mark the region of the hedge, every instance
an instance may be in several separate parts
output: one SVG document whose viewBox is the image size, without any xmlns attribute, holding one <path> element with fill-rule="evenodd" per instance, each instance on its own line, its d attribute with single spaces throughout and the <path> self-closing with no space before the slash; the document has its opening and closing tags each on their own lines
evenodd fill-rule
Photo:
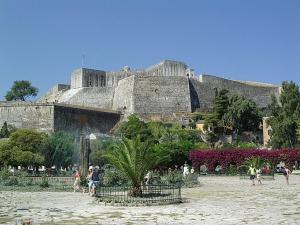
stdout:
<svg viewBox="0 0 300 225">
<path fill-rule="evenodd" d="M 195 168 L 199 168 L 202 165 L 206 165 L 209 172 L 214 172 L 214 170 L 217 165 L 221 165 L 223 169 L 227 169 L 230 165 L 234 165 L 238 166 L 242 165 L 247 158 L 254 157 L 260 157 L 266 160 L 270 163 L 272 167 L 275 167 L 279 162 L 283 161 L 289 167 L 293 166 L 296 161 L 300 162 L 300 149 L 287 149 L 273 150 L 261 149 L 263 150 L 257 149 L 232 149 L 216 150 L 209 149 L 205 150 L 194 150 L 190 151 L 189 158 L 191 160 L 192 164 Z"/>
</svg>

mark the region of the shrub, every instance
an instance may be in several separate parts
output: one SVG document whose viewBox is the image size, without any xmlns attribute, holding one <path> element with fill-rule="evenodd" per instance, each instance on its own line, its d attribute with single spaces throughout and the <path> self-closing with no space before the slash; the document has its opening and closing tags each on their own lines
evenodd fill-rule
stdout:
<svg viewBox="0 0 300 225">
<path fill-rule="evenodd" d="M 44 188 L 48 188 L 49 187 L 48 178 L 46 173 L 43 173 L 42 178 L 42 180 L 40 184 L 40 187 Z"/>
<path fill-rule="evenodd" d="M 105 170 L 104 174 L 103 172 L 102 181 L 103 185 L 109 186 L 113 186 L 117 185 L 118 186 L 129 183 L 128 182 L 128 181 L 121 173 L 114 169 L 107 169 L 109 170 Z"/>
<path fill-rule="evenodd" d="M 10 174 L 9 173 L 8 167 L 6 166 L 4 167 L 2 167 L 0 173 L 0 180 L 4 181 L 8 179 Z"/>
<path fill-rule="evenodd" d="M 300 161 L 300 149 L 291 149 L 269 150 L 247 149 L 229 149 L 225 150 L 207 150 L 203 151 L 195 150 L 191 151 L 189 157 L 194 167 L 198 168 L 202 165 L 206 165 L 209 172 L 214 172 L 215 166 L 220 164 L 224 170 L 228 169 L 231 164 L 240 167 L 244 162 L 248 158 L 255 157 L 259 157 L 269 162 L 271 168 L 275 169 L 274 168 L 279 162 L 283 161 L 287 166 L 291 167 L 296 161 Z"/>
</svg>

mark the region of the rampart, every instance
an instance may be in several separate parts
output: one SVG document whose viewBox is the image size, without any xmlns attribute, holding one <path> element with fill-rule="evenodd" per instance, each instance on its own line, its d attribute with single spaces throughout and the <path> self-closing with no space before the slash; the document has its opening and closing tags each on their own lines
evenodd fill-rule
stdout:
<svg viewBox="0 0 300 225">
<path fill-rule="evenodd" d="M 136 76 L 134 84 L 133 92 L 134 112 L 140 115 L 155 114 L 160 114 L 169 115 L 175 112 L 191 112 L 191 104 L 189 87 L 188 78 L 181 76 L 175 76 L 171 78 L 167 76 Z"/>
<path fill-rule="evenodd" d="M 95 108 L 55 103 L 42 103 L 20 102 L 0 102 L 0 126 L 5 122 L 18 128 L 24 128 L 33 129 L 44 132 L 49 133 L 56 131 L 66 131 L 78 138 L 81 133 L 87 133 L 106 134 L 121 120 L 121 113 L 118 111 L 106 110 Z"/>
<path fill-rule="evenodd" d="M 180 118 L 177 114 L 185 115 L 199 110 L 204 111 L 209 111 L 212 107 L 215 94 L 217 90 L 226 89 L 230 91 L 230 94 L 237 94 L 253 100 L 261 107 L 267 106 L 271 101 L 271 96 L 274 95 L 279 99 L 280 91 L 280 87 L 269 84 L 230 80 L 214 76 L 208 75 L 195 76 L 193 70 L 184 63 L 170 60 L 166 60 L 145 69 L 137 70 L 131 70 L 127 65 L 121 71 L 106 71 L 83 68 L 73 71 L 71 77 L 71 85 L 57 85 L 52 89 L 36 103 L 6 103 L 0 104 L 0 122 L 8 121 L 18 127 L 34 128 L 48 132 L 56 130 L 67 130 L 75 135 L 79 135 L 84 120 L 90 132 L 107 132 L 120 118 L 120 113 L 106 113 L 102 110 L 116 110 L 121 111 L 125 118 L 129 115 L 134 113 L 146 118 L 159 118 L 164 121 L 167 118 Z M 71 106 L 76 104 L 76 108 Z M 99 108 L 101 112 L 97 111 Z"/>
</svg>

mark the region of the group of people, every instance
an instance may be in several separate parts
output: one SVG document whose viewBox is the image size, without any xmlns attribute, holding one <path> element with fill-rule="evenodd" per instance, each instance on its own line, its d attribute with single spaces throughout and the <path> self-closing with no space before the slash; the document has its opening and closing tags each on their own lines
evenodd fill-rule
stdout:
<svg viewBox="0 0 300 225">
<path fill-rule="evenodd" d="M 100 176 L 100 171 L 99 167 L 95 166 L 97 167 L 90 166 L 88 170 L 88 174 L 86 178 L 88 183 L 88 194 L 94 196 L 96 193 L 96 188 L 99 184 L 100 180 L 99 174 Z M 75 176 L 74 177 L 75 179 L 73 187 L 74 187 L 74 192 L 79 191 L 81 187 L 80 182 L 81 184 L 81 174 L 79 170 L 76 170 Z"/>
<path fill-rule="evenodd" d="M 259 167 L 258 169 L 256 168 L 251 164 L 249 168 L 248 172 L 250 175 L 250 179 L 252 182 L 253 187 L 255 184 L 255 179 L 257 179 L 258 183 L 258 184 L 262 184 L 261 177 L 262 171 Z M 288 184 L 289 186 L 289 176 L 291 173 L 291 172 L 287 167 L 283 167 L 282 170 L 282 172 L 285 178 L 287 186 Z"/>
</svg>

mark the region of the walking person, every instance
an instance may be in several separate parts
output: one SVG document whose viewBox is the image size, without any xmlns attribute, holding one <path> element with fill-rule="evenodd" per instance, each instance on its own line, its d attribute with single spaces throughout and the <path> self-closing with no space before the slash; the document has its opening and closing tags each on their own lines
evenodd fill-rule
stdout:
<svg viewBox="0 0 300 225">
<path fill-rule="evenodd" d="M 96 194 L 96 188 L 99 184 L 100 180 L 99 176 L 100 174 L 100 168 L 97 166 L 93 168 L 92 177 L 91 175 L 92 179 L 92 196 L 95 196 Z"/>
<path fill-rule="evenodd" d="M 93 168 L 94 167 L 90 166 L 88 172 L 87 178 L 88 186 L 88 192 L 90 196 L 92 193 L 92 186 L 93 182 L 92 180 Z"/>
<path fill-rule="evenodd" d="M 73 187 L 74 187 L 74 192 L 75 192 L 79 190 L 80 190 L 80 180 L 81 174 L 79 170 L 76 170 L 75 177 L 74 175 L 75 179 Z"/>
<path fill-rule="evenodd" d="M 256 176 L 258 183 L 258 184 L 262 184 L 261 179 L 261 174 L 262 172 L 260 168 L 259 169 L 258 168 L 256 172 Z"/>
<path fill-rule="evenodd" d="M 291 173 L 291 171 L 286 167 L 284 167 L 283 170 L 283 174 L 285 178 L 287 186 L 288 184 L 289 186 L 289 176 Z"/>
<path fill-rule="evenodd" d="M 251 164 L 249 168 L 248 173 L 250 173 L 250 179 L 252 182 L 253 187 L 255 185 L 254 180 L 256 176 L 256 168 Z"/>
</svg>

